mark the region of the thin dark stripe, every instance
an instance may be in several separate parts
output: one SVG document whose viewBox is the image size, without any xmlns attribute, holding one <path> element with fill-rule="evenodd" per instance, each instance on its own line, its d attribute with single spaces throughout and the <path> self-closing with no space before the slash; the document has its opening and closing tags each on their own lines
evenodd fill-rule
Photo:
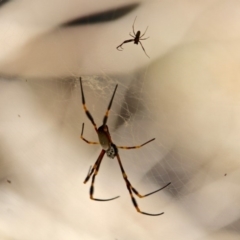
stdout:
<svg viewBox="0 0 240 240">
<path fill-rule="evenodd" d="M 112 21 L 118 19 L 127 14 L 136 8 L 140 5 L 139 3 L 135 3 L 133 4 L 129 4 L 129 5 L 118 8 L 116 8 L 106 11 L 93 14 L 78 18 L 72 20 L 63 24 L 62 26 L 65 27 L 73 27 L 73 26 L 94 24 L 103 22 L 107 22 Z"/>
</svg>

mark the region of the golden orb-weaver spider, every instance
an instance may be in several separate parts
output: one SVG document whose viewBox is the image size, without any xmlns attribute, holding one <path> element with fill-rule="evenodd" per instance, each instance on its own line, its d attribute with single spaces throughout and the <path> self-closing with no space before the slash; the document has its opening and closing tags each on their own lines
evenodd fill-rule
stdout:
<svg viewBox="0 0 240 240">
<path fill-rule="evenodd" d="M 138 30 L 136 34 L 134 28 L 134 26 L 135 22 L 137 17 L 136 16 L 134 22 L 132 26 L 133 32 L 133 36 L 130 32 L 129 35 L 134 38 L 132 39 L 126 40 L 118 46 L 117 45 L 117 50 L 122 51 L 123 47 L 121 46 L 124 45 L 126 43 L 133 42 L 138 45 L 139 42 L 145 54 L 148 58 L 150 58 L 147 54 L 141 42 L 141 40 L 145 40 L 149 38 L 150 37 L 144 38 L 142 38 L 145 34 L 148 28 L 148 26 L 145 31 L 141 36 L 141 32 L 139 31 Z M 122 49 L 119 49 L 120 48 Z"/>
<path fill-rule="evenodd" d="M 86 143 L 91 144 L 101 144 L 102 150 L 98 158 L 93 166 L 94 167 L 90 166 L 87 176 L 84 181 L 86 184 L 92 175 L 92 181 L 90 189 L 90 199 L 98 201 L 108 201 L 113 200 L 119 197 L 119 196 L 108 199 L 102 199 L 94 198 L 93 193 L 94 195 L 94 186 L 95 178 L 98 173 L 103 158 L 106 153 L 109 158 L 117 158 L 121 171 L 132 200 L 132 202 L 137 211 L 140 213 L 151 216 L 156 216 L 161 215 L 165 212 L 154 214 L 147 213 L 141 211 L 138 206 L 137 202 L 133 195 L 133 193 L 137 195 L 140 198 L 146 197 L 159 191 L 167 187 L 171 182 L 159 189 L 148 194 L 142 195 L 134 188 L 128 179 L 121 162 L 120 157 L 118 152 L 118 148 L 123 149 L 132 149 L 139 148 L 155 140 L 154 138 L 140 145 L 136 146 L 126 147 L 128 146 L 117 146 L 113 143 L 108 129 L 107 122 L 110 109 L 118 86 L 117 84 L 115 88 L 107 109 L 103 119 L 103 124 L 98 129 L 92 116 L 86 106 L 81 77 L 80 80 L 80 86 L 82 98 L 82 102 L 83 108 L 88 118 L 91 122 L 93 124 L 94 128 L 97 133 L 100 142 L 95 142 L 89 141 L 83 137 L 84 123 L 82 125 L 81 139 L 85 141 Z"/>
</svg>

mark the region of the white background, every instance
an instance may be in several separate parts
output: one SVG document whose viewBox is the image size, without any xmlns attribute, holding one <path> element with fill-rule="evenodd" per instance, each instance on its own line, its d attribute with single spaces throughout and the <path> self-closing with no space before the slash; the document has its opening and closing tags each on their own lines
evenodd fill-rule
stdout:
<svg viewBox="0 0 240 240">
<path fill-rule="evenodd" d="M 0 7 L 0 149 L 0 238 L 4 240 L 11 239 L 57 240 L 94 239 L 124 239 L 205 240 L 239 239 L 240 227 L 240 48 L 240 3 L 236 1 L 186 1 L 141 1 L 135 9 L 119 18 L 109 17 L 109 21 L 83 24 L 72 27 L 62 27 L 63 24 L 77 18 L 89 16 L 109 10 L 116 11 L 131 1 L 84 1 L 76 0 L 66 1 L 48 0 L 40 1 L 20 0 L 7 2 Z M 121 150 L 120 155 L 127 174 L 134 186 L 143 194 L 150 192 L 171 181 L 172 183 L 168 188 L 145 199 L 137 199 L 140 209 L 151 213 L 166 212 L 161 217 L 150 217 L 137 213 L 132 204 L 116 160 L 105 157 L 95 183 L 96 197 L 109 198 L 120 195 L 119 199 L 108 202 L 97 202 L 89 199 L 89 184 L 82 184 L 90 165 L 94 164 L 101 150 L 100 146 L 88 145 L 79 138 L 82 122 L 86 122 L 84 135 L 88 140 L 97 141 L 97 136 L 81 105 L 78 76 L 82 76 L 87 105 L 99 127 L 115 85 L 119 84 L 108 122 L 114 142 L 118 145 L 136 145 L 155 137 L 155 141 L 138 150 Z M 146 36 L 151 37 L 142 42 L 150 58 L 146 57 L 140 46 L 128 42 L 121 53 L 115 48 L 128 37 L 136 16 L 135 30 L 143 31 L 149 26 Z"/>
</svg>

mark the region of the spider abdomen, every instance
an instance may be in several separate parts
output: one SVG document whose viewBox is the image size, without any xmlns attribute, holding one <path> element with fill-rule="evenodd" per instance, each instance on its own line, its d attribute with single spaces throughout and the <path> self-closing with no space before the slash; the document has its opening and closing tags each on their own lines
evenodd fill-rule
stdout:
<svg viewBox="0 0 240 240">
<path fill-rule="evenodd" d="M 137 31 L 134 41 L 134 44 L 138 44 L 140 39 L 140 36 L 141 32 L 139 31 Z"/>
<path fill-rule="evenodd" d="M 118 153 L 118 149 L 115 144 L 111 143 L 111 145 L 109 149 L 105 151 L 107 152 L 106 153 L 108 157 L 113 159 L 117 154 Z"/>
</svg>

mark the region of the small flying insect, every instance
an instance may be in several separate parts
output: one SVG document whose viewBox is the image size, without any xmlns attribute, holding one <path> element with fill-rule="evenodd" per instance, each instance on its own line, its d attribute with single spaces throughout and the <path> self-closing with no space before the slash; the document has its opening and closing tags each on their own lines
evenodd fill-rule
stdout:
<svg viewBox="0 0 240 240">
<path fill-rule="evenodd" d="M 133 32 L 133 36 L 130 31 L 129 35 L 134 38 L 132 39 L 126 40 L 121 44 L 118 46 L 117 45 L 117 50 L 122 51 L 123 47 L 121 46 L 124 45 L 126 43 L 133 42 L 138 45 L 139 42 L 144 52 L 148 58 L 150 58 L 147 54 L 141 42 L 143 40 L 145 40 L 149 38 L 150 37 L 144 38 L 142 38 L 145 34 L 147 32 L 148 26 L 145 31 L 141 36 L 141 32 L 139 31 L 138 30 L 136 34 L 134 28 L 134 26 L 135 22 L 137 17 L 136 17 L 132 26 Z"/>
<path fill-rule="evenodd" d="M 140 148 L 156 139 L 154 138 L 140 145 L 134 146 L 116 146 L 113 142 L 110 134 L 108 128 L 107 123 L 109 112 L 111 108 L 112 104 L 118 85 L 116 85 L 112 96 L 110 101 L 106 112 L 103 118 L 103 124 L 98 129 L 93 118 L 91 114 L 88 110 L 85 102 L 85 98 L 83 90 L 82 81 L 80 77 L 80 87 L 82 98 L 82 102 L 83 108 L 88 118 L 91 122 L 98 136 L 99 142 L 95 142 L 87 140 L 83 137 L 84 127 L 84 122 L 82 125 L 81 139 L 89 144 L 100 144 L 102 148 L 101 152 L 94 165 L 90 167 L 87 175 L 83 183 L 86 184 L 92 175 L 90 190 L 90 199 L 98 201 L 108 201 L 113 200 L 119 197 L 119 196 L 107 199 L 100 199 L 94 197 L 94 185 L 95 179 L 99 171 L 102 160 L 105 154 L 110 158 L 113 159 L 116 157 L 122 173 L 123 178 L 125 182 L 130 195 L 134 206 L 139 213 L 151 216 L 155 216 L 162 215 L 164 212 L 153 214 L 141 211 L 138 205 L 136 200 L 133 195 L 133 193 L 140 198 L 146 197 L 155 193 L 162 190 L 172 183 L 171 182 L 159 189 L 150 193 L 143 195 L 138 192 L 132 185 L 128 179 L 120 159 L 118 149 L 135 149 Z"/>
</svg>

